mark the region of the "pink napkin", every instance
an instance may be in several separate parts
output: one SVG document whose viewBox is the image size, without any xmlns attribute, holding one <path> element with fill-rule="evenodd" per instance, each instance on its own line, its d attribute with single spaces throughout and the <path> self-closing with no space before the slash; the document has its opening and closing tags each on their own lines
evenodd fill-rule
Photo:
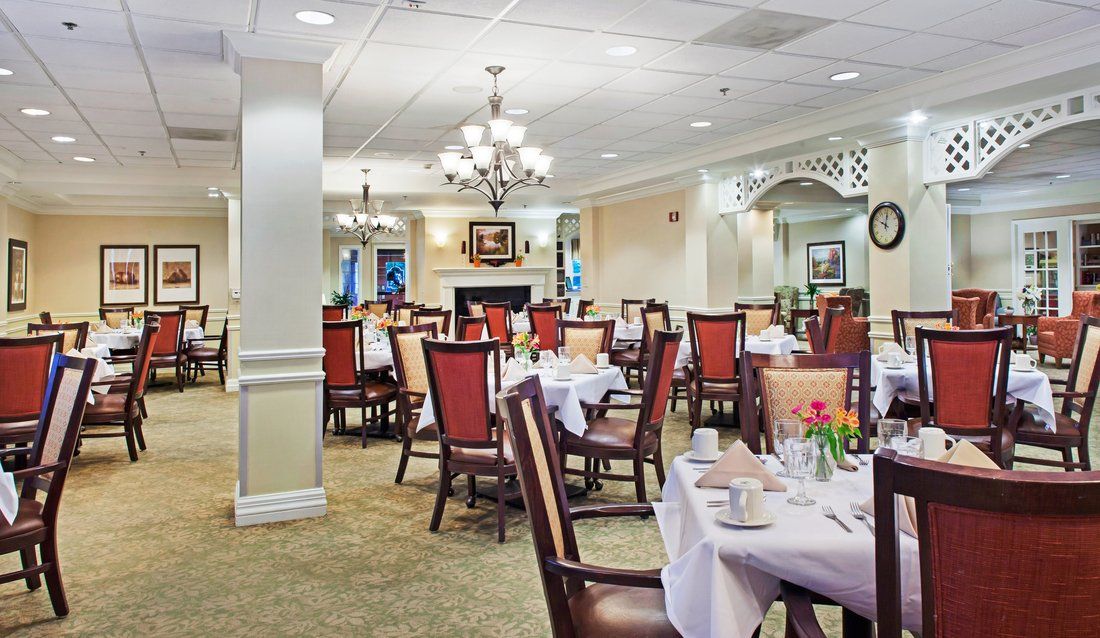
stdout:
<svg viewBox="0 0 1100 638">
<path fill-rule="evenodd" d="M 742 441 L 738 440 L 715 462 L 713 466 L 696 481 L 695 486 L 701 487 L 727 488 L 731 480 L 737 478 L 755 478 L 761 481 L 766 491 L 782 492 L 787 490 L 787 486 L 763 465 Z"/>
</svg>

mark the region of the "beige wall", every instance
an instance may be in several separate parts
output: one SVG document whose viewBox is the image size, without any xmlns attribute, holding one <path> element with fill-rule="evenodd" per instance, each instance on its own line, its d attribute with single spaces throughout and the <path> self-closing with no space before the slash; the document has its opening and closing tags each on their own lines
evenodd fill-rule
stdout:
<svg viewBox="0 0 1100 638">
<path fill-rule="evenodd" d="M 952 268 L 952 289 L 966 288 L 972 277 L 971 267 L 972 245 L 971 224 L 972 216 L 954 214 L 951 218 L 951 246 Z"/>
<path fill-rule="evenodd" d="M 787 224 L 785 280 L 783 284 L 801 287 L 806 285 L 808 276 L 806 244 L 841 240 L 845 242 L 846 287 L 859 287 L 868 288 L 868 254 L 867 221 L 865 216 L 858 216 Z"/>
<path fill-rule="evenodd" d="M 3 239 L 3 254 L 0 259 L 7 263 L 7 246 L 9 238 L 26 241 L 28 245 L 27 282 L 27 306 L 25 310 L 8 312 L 9 329 L 17 328 L 21 333 L 28 317 L 33 317 L 36 322 L 38 310 L 36 305 L 41 298 L 37 280 L 37 270 L 43 256 L 44 245 L 39 243 L 34 235 L 37 215 L 8 203 L 7 208 L 7 229 Z M 7 297 L 6 289 L 8 278 L 5 271 L 3 289 L 3 297 L 0 301 L 6 309 Z"/>
<path fill-rule="evenodd" d="M 668 212 L 685 210 L 685 192 L 681 190 L 673 192 L 599 207 L 594 210 L 594 224 L 598 225 L 596 262 L 595 266 L 599 283 L 599 300 L 609 303 L 625 298 L 655 298 L 661 301 L 666 300 L 672 305 L 684 305 L 686 296 L 685 222 L 672 223 L 668 222 Z M 585 262 L 585 277 L 594 266 Z M 582 245 L 588 239 L 582 236 Z M 705 286 L 706 282 L 700 280 L 699 284 Z"/>
</svg>

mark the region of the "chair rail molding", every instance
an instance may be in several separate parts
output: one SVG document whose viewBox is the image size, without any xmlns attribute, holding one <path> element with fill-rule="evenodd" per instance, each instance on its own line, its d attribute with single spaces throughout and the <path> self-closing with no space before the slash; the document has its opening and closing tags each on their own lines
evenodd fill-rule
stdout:
<svg viewBox="0 0 1100 638">
<path fill-rule="evenodd" d="M 866 195 L 868 191 L 868 152 L 866 146 L 847 146 L 772 162 L 749 171 L 723 177 L 718 183 L 718 213 L 724 215 L 748 211 L 772 187 L 787 180 L 798 179 L 813 179 L 830 187 L 843 197 Z"/>
</svg>

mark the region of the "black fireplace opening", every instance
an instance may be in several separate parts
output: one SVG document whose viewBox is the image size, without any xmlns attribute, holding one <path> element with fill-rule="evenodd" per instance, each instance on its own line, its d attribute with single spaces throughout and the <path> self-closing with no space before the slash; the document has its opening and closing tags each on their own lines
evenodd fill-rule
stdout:
<svg viewBox="0 0 1100 638">
<path fill-rule="evenodd" d="M 467 311 L 467 301 L 482 302 L 501 302 L 506 301 L 510 302 L 513 312 L 521 312 L 525 304 L 531 301 L 530 296 L 530 286 L 479 286 L 477 287 L 461 287 L 455 288 L 454 295 L 455 295 L 454 306 L 458 315 L 465 315 Z"/>
</svg>

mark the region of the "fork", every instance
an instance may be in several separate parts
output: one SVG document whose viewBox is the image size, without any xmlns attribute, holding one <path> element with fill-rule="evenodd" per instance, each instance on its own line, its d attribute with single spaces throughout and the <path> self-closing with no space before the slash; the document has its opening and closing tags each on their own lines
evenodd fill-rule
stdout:
<svg viewBox="0 0 1100 638">
<path fill-rule="evenodd" d="M 822 509 L 824 516 L 834 521 L 842 528 L 848 533 L 852 533 L 852 530 L 842 521 L 838 517 L 833 510 L 831 506 L 824 505 Z"/>
<path fill-rule="evenodd" d="M 869 521 L 866 514 L 861 509 L 859 504 L 855 502 L 850 502 L 851 513 L 854 518 L 861 521 L 866 525 L 870 532 L 874 535 L 875 531 L 873 526 Z"/>
<path fill-rule="evenodd" d="M 861 456 L 857 454 L 853 456 L 855 456 L 859 465 L 865 466 L 869 463 Z"/>
</svg>

